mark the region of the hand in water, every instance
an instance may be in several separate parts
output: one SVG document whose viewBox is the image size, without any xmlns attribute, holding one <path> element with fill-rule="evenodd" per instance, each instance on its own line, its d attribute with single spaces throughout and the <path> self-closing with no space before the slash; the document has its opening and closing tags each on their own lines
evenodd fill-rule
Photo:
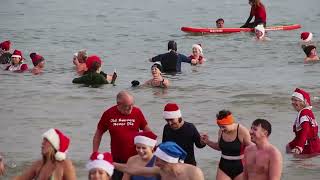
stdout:
<svg viewBox="0 0 320 180">
<path fill-rule="evenodd" d="M 297 148 L 293 148 L 291 152 L 295 154 L 301 154 L 300 150 Z"/>
<path fill-rule="evenodd" d="M 115 82 L 117 78 L 117 73 L 115 71 L 112 76 L 111 84 L 115 85 Z"/>
</svg>

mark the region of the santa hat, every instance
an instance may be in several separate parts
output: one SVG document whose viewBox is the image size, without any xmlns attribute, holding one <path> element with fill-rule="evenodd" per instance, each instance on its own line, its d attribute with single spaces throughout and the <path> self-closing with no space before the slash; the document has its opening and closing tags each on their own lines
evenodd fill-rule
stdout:
<svg viewBox="0 0 320 180">
<path fill-rule="evenodd" d="M 203 50 L 201 46 L 201 44 L 194 44 L 193 43 L 192 48 L 195 48 L 199 50 L 201 55 L 202 53 L 203 55 Z"/>
<path fill-rule="evenodd" d="M 96 152 L 92 153 L 90 160 L 87 164 L 86 167 L 89 171 L 92 169 L 98 168 L 102 169 L 107 172 L 109 176 L 112 176 L 113 174 L 114 168 L 112 156 L 109 152 L 102 153 Z"/>
<path fill-rule="evenodd" d="M 30 57 L 32 60 L 33 65 L 36 66 L 41 62 L 45 60 L 44 59 L 41 55 L 34 53 L 32 53 L 31 52 Z"/>
<path fill-rule="evenodd" d="M 138 143 L 153 147 L 156 145 L 157 141 L 156 142 L 157 135 L 156 135 L 151 131 L 142 131 L 144 132 L 140 132 L 135 136 L 134 140 L 134 144 L 137 144 Z"/>
<path fill-rule="evenodd" d="M 11 43 L 9 40 L 7 41 L 5 41 L 0 43 L 0 47 L 2 50 L 9 51 Z"/>
<path fill-rule="evenodd" d="M 155 152 L 154 155 L 159 158 L 169 163 L 176 163 L 183 162 L 187 155 L 187 153 L 178 145 L 174 142 L 169 141 L 162 143 L 161 143 Z"/>
<path fill-rule="evenodd" d="M 17 57 L 21 59 L 21 60 L 24 59 L 21 51 L 19 50 L 14 50 L 14 51 L 11 57 Z"/>
<path fill-rule="evenodd" d="M 101 65 L 102 63 L 101 59 L 97 56 L 95 55 L 91 55 L 93 56 L 89 56 L 86 61 L 86 65 L 88 69 L 91 69 L 93 65 L 95 62 Z"/>
<path fill-rule="evenodd" d="M 65 160 L 66 158 L 66 154 L 70 143 L 70 139 L 66 136 L 59 130 L 57 129 L 52 129 L 54 128 L 50 129 L 46 132 L 43 135 L 43 137 L 47 139 L 55 149 L 57 152 L 55 155 L 55 159 L 59 161 Z"/>
<path fill-rule="evenodd" d="M 168 103 L 164 108 L 164 110 L 163 115 L 164 119 L 169 119 L 180 118 L 182 116 L 181 113 L 181 112 L 177 104 L 173 103 Z"/>
<path fill-rule="evenodd" d="M 255 28 L 255 30 L 258 31 L 262 32 L 262 34 L 261 38 L 265 36 L 265 29 L 263 25 L 261 24 L 257 25 Z"/>
<path fill-rule="evenodd" d="M 313 34 L 310 32 L 302 32 L 300 36 L 301 40 L 304 42 L 308 42 L 312 40 Z"/>
<path fill-rule="evenodd" d="M 309 93 L 301 89 L 298 88 L 297 87 L 292 95 L 292 97 L 295 97 L 303 101 L 308 103 L 310 107 L 311 105 L 311 101 Z"/>
</svg>

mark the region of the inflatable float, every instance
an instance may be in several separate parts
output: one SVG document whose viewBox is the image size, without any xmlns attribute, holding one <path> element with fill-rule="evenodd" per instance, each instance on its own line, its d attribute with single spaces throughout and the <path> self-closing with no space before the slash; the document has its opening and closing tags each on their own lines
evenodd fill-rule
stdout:
<svg viewBox="0 0 320 180">
<path fill-rule="evenodd" d="M 207 28 L 189 27 L 182 27 L 181 30 L 187 33 L 213 33 L 211 34 L 220 33 L 229 33 L 246 32 L 253 32 L 254 30 L 254 28 Z M 301 28 L 301 25 L 299 24 L 294 24 L 290 25 L 274 26 L 272 26 L 266 27 L 266 31 L 270 31 L 287 30 L 293 30 Z"/>
</svg>

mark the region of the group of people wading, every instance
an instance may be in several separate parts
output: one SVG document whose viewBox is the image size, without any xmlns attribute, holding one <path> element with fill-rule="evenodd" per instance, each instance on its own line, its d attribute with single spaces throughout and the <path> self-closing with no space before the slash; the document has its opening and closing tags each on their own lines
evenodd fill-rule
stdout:
<svg viewBox="0 0 320 180">
<path fill-rule="evenodd" d="M 152 130 L 140 109 L 134 105 L 134 98 L 128 91 L 120 91 L 116 98 L 116 104 L 105 111 L 102 115 L 93 138 L 92 152 L 86 166 L 88 170 L 88 179 L 139 180 L 155 180 L 160 179 L 169 180 L 173 179 L 190 180 L 200 180 L 205 178 L 202 171 L 197 165 L 193 147 L 203 148 L 207 145 L 214 150 L 221 151 L 221 156 L 215 179 L 222 180 L 227 179 L 276 180 L 281 178 L 282 168 L 282 156 L 279 150 L 268 141 L 272 130 L 271 124 L 266 119 L 257 119 L 253 121 L 250 130 L 238 123 L 232 113 L 227 110 L 220 110 L 216 116 L 216 123 L 219 127 L 218 140 L 211 140 L 208 134 L 199 132 L 193 123 L 185 121 L 179 106 L 175 103 L 166 104 L 162 113 L 166 123 L 163 129 L 162 142 L 157 144 L 157 136 Z M 64 179 L 71 180 L 76 179 L 76 172 L 71 160 L 67 158 L 67 154 L 71 140 L 65 133 L 58 129 L 50 129 L 43 134 L 41 149 L 42 159 L 36 161 L 20 175 L 13 178 L 14 180 L 35 179 Z M 313 156 L 320 153 L 320 141 L 318 135 L 318 126 L 313 113 L 309 93 L 301 89 L 297 88 L 291 96 L 292 106 L 299 113 L 293 123 L 293 131 L 296 137 L 286 145 L 287 152 L 300 156 L 308 155 Z M 111 138 L 111 152 L 99 152 L 102 136 L 108 130 Z M 4 158 L 0 157 L 0 174 L 4 174 Z"/>
</svg>

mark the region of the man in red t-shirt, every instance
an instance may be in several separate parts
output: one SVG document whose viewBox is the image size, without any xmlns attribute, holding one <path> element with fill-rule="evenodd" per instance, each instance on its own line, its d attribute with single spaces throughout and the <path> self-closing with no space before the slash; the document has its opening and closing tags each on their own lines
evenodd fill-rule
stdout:
<svg viewBox="0 0 320 180">
<path fill-rule="evenodd" d="M 117 96 L 117 105 L 110 108 L 104 112 L 98 124 L 93 140 L 93 152 L 97 152 L 99 148 L 102 136 L 108 129 L 111 137 L 111 151 L 113 158 L 115 162 L 123 163 L 127 162 L 128 158 L 136 154 L 134 142 L 134 137 L 140 130 L 147 131 L 151 130 L 148 126 L 147 122 L 143 114 L 139 108 L 134 106 L 134 99 L 132 95 L 125 91 L 120 91 Z M 113 176 L 113 180 L 122 179 L 122 173 L 115 172 Z"/>
<path fill-rule="evenodd" d="M 251 9 L 250 14 L 246 22 L 241 28 L 253 28 L 259 24 L 263 24 L 265 28 L 266 26 L 266 12 L 265 7 L 261 2 L 260 0 L 249 0 L 249 4 L 251 5 Z M 254 21 L 251 24 L 250 21 L 251 21 L 253 17 L 255 17 Z"/>
</svg>

